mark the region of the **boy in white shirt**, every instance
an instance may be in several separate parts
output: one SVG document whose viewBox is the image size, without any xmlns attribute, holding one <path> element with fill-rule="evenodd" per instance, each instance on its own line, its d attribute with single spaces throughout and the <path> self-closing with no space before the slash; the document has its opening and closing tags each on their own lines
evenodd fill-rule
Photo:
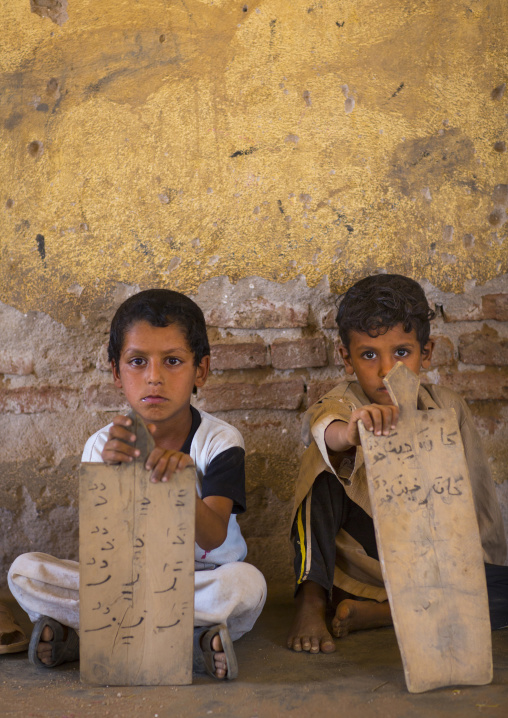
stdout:
<svg viewBox="0 0 508 718">
<path fill-rule="evenodd" d="M 240 433 L 232 426 L 191 406 L 190 401 L 194 388 L 204 386 L 209 370 L 210 352 L 203 313 L 193 301 L 180 293 L 164 289 L 152 289 L 135 294 L 121 305 L 112 321 L 108 353 L 115 385 L 122 390 L 131 407 L 143 420 L 154 438 L 155 447 L 146 461 L 153 482 L 168 482 L 175 471 L 195 465 L 197 475 L 195 537 L 195 605 L 194 668 L 204 669 L 215 678 L 236 678 L 237 666 L 232 642 L 252 628 L 265 602 L 266 588 L 264 577 L 256 568 L 243 562 L 247 551 L 235 514 L 245 511 L 244 445 Z M 17 557 L 9 572 L 9 585 L 13 594 L 35 623 L 29 649 L 29 658 L 36 665 L 51 667 L 79 658 L 79 566 L 76 562 L 60 560 L 44 554 L 31 553 Z M 140 453 L 135 447 L 130 418 L 120 415 L 93 436 L 85 444 L 82 461 L 113 464 L 132 462 Z"/>
</svg>

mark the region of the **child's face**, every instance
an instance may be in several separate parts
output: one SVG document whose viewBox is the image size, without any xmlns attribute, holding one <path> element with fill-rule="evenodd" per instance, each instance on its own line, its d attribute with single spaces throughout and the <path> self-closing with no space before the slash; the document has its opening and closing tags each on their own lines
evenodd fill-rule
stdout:
<svg viewBox="0 0 508 718">
<path fill-rule="evenodd" d="M 393 404 L 390 396 L 382 380 L 398 360 L 418 375 L 421 367 L 429 368 L 433 346 L 433 342 L 429 341 L 422 350 L 414 329 L 409 332 L 405 332 L 402 325 L 398 324 L 384 333 L 372 338 L 366 333 L 354 331 L 350 333 L 350 341 L 349 352 L 343 345 L 340 350 L 348 374 L 355 374 L 365 394 L 372 403 L 381 404 Z"/>
<path fill-rule="evenodd" d="M 155 327 L 144 321 L 140 321 L 133 324 L 125 335 L 118 368 L 113 365 L 114 384 L 122 389 L 130 405 L 146 421 L 157 425 L 178 426 L 183 421 L 188 421 L 190 400 L 194 386 L 201 386 L 206 382 L 209 366 L 209 356 L 204 357 L 198 366 L 194 366 L 194 355 L 188 345 L 186 337 L 178 325 L 172 324 L 166 327 Z"/>
</svg>

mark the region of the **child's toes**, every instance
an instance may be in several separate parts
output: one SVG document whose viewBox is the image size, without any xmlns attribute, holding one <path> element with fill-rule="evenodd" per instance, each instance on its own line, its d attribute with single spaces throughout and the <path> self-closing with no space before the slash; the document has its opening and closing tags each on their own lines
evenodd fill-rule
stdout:
<svg viewBox="0 0 508 718">
<path fill-rule="evenodd" d="M 312 648 L 312 641 L 310 636 L 302 636 L 301 638 L 300 636 L 301 649 L 304 651 L 310 652 Z"/>
<path fill-rule="evenodd" d="M 223 647 L 220 638 L 219 634 L 217 634 L 212 638 L 211 645 L 213 650 L 217 652 L 218 651 L 222 651 Z"/>
<path fill-rule="evenodd" d="M 50 643 L 40 642 L 37 648 L 37 655 L 41 662 L 45 664 L 51 663 L 52 655 L 52 647 Z"/>
<path fill-rule="evenodd" d="M 327 636 L 327 637 L 323 638 L 320 643 L 320 648 L 321 652 L 326 653 L 331 653 L 335 651 L 336 649 L 335 643 L 331 637 Z"/>
<path fill-rule="evenodd" d="M 225 653 L 216 653 L 214 656 L 215 667 L 215 671 L 217 678 L 224 678 L 227 673 L 227 662 L 226 658 Z"/>
<path fill-rule="evenodd" d="M 287 645 L 288 649 L 293 650 L 296 652 L 300 652 L 302 651 L 301 638 L 297 636 L 292 636 L 288 638 Z"/>
<path fill-rule="evenodd" d="M 50 626 L 45 626 L 42 631 L 40 637 L 42 642 L 50 642 L 53 638 L 53 632 Z"/>
</svg>

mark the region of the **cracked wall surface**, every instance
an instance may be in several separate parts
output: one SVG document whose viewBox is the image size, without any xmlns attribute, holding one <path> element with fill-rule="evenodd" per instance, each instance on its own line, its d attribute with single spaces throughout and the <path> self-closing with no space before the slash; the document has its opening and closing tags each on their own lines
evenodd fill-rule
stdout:
<svg viewBox="0 0 508 718">
<path fill-rule="evenodd" d="M 248 512 L 238 518 L 248 542 L 249 560 L 259 567 L 271 583 L 291 583 L 288 525 L 295 482 L 303 447 L 300 434 L 303 411 L 345 376 L 338 349 L 338 333 L 334 323 L 336 297 L 324 280 L 316 287 L 308 287 L 302 278 L 282 284 L 251 276 L 233 284 L 224 276 L 204 282 L 193 297 L 205 311 L 211 347 L 211 376 L 193 400 L 195 405 L 237 426 L 245 438 Z M 22 551 L 37 550 L 76 559 L 78 546 L 78 484 L 80 455 L 86 439 L 127 407 L 121 393 L 114 387 L 107 359 L 108 326 L 117 305 L 139 289 L 137 285 L 118 284 L 110 297 L 107 309 L 101 302 L 92 318 L 81 317 L 69 327 L 39 311 L 22 312 L 6 304 L 0 304 L 3 343 L 0 352 L 0 430 L 2 437 L 0 468 L 0 513 L 4 527 L 0 571 L 3 578 L 10 562 Z M 421 380 L 449 386 L 466 397 L 483 441 L 508 527 L 508 289 L 507 274 L 460 294 L 442 292 L 428 282 L 421 282 L 438 315 L 431 325 L 435 346 L 433 366 Z"/>
<path fill-rule="evenodd" d="M 125 405 L 110 382 L 104 347 L 110 320 L 118 303 L 137 290 L 159 285 L 192 294 L 205 310 L 213 349 L 212 375 L 196 402 L 242 429 L 247 445 L 249 513 L 242 519 L 251 557 L 272 581 L 290 579 L 286 521 L 302 446 L 299 437 L 302 411 L 342 376 L 333 317 L 335 298 L 362 275 L 383 270 L 406 273 L 422 283 L 431 301 L 441 307 L 433 331 L 438 338 L 436 364 L 429 378 L 465 393 L 483 437 L 508 523 L 507 425 L 508 263 L 506 236 L 508 202 L 506 56 L 508 6 L 501 0 L 450 1 L 342 0 L 327 1 L 131 0 L 12 0 L 2 6 L 3 31 L 0 64 L 0 284 L 2 343 L 0 347 L 0 504 L 5 531 L 3 569 L 21 551 L 38 549 L 74 558 L 77 553 L 77 474 L 83 441 Z"/>
</svg>

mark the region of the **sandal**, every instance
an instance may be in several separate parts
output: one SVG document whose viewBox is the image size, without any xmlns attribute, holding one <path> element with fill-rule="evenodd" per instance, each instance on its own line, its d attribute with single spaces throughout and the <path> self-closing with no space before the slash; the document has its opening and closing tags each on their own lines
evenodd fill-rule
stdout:
<svg viewBox="0 0 508 718">
<path fill-rule="evenodd" d="M 200 643 L 206 672 L 211 676 L 219 680 L 224 680 L 218 678 L 215 671 L 215 664 L 214 657 L 216 653 L 222 652 L 226 655 L 227 668 L 227 672 L 225 677 L 228 681 L 236 678 L 238 674 L 238 665 L 232 642 L 226 624 L 219 624 L 209 628 L 200 635 Z M 222 651 L 215 651 L 212 647 L 212 640 L 218 634 L 223 646 Z"/>
<path fill-rule="evenodd" d="M 29 642 L 25 635 L 23 630 L 10 611 L 4 604 L 0 604 L 0 654 L 15 653 L 27 650 Z"/>
<path fill-rule="evenodd" d="M 28 657 L 31 663 L 38 667 L 49 668 L 53 668 L 65 662 L 70 662 L 79 660 L 79 637 L 74 629 L 67 627 L 67 635 L 64 639 L 65 630 L 63 625 L 57 621 L 46 616 L 41 616 L 34 625 L 28 649 Z M 43 629 L 47 626 L 53 630 L 53 637 L 48 643 L 52 645 L 51 658 L 51 663 L 47 664 L 42 662 L 37 654 L 37 650 L 38 646 L 41 641 L 41 636 Z"/>
</svg>

